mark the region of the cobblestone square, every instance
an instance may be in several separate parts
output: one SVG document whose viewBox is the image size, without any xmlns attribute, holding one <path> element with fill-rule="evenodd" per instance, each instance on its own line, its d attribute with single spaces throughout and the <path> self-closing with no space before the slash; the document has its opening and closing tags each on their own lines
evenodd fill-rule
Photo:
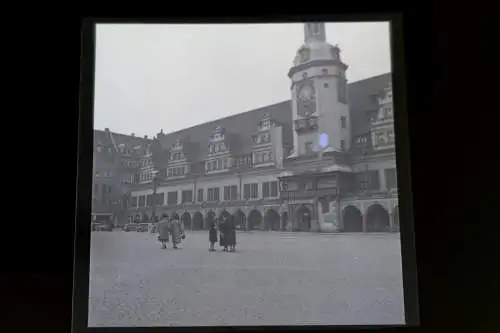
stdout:
<svg viewBox="0 0 500 333">
<path fill-rule="evenodd" d="M 364 325 L 404 323 L 402 275 L 399 234 L 331 234 L 268 232 L 239 232 L 237 253 L 213 252 L 208 252 L 208 231 L 187 232 L 187 239 L 178 250 L 171 249 L 162 250 L 154 234 L 131 232 L 92 232 L 89 307 L 89 327 L 130 326 L 176 326 L 245 325 Z"/>
</svg>

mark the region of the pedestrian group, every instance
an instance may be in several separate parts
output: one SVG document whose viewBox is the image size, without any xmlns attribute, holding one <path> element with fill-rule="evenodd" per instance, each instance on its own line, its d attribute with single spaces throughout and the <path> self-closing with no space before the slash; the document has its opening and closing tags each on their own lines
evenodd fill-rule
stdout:
<svg viewBox="0 0 500 333">
<path fill-rule="evenodd" d="M 211 252 L 215 251 L 215 244 L 219 239 L 219 244 L 223 249 L 224 252 L 235 252 L 236 244 L 236 226 L 232 217 L 226 217 L 211 221 L 209 228 L 209 251 Z M 157 226 L 156 230 L 158 233 L 158 241 L 160 241 L 162 249 L 166 249 L 168 241 L 172 240 L 173 249 L 178 249 L 178 245 L 186 238 L 183 225 L 176 216 L 170 219 L 167 214 L 163 214 Z"/>
</svg>

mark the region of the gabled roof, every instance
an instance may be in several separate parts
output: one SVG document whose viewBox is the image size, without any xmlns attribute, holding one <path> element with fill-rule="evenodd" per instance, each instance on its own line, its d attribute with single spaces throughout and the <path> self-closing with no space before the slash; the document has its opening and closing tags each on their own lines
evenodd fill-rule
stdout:
<svg viewBox="0 0 500 333">
<path fill-rule="evenodd" d="M 154 160 L 160 165 L 164 165 L 170 150 L 176 141 L 180 139 L 184 147 L 184 152 L 191 162 L 200 162 L 208 158 L 208 148 L 210 137 L 218 125 L 224 130 L 226 137 L 233 154 L 237 156 L 251 153 L 253 145 L 252 138 L 259 126 L 260 121 L 268 114 L 276 124 L 282 126 L 284 147 L 293 147 L 293 119 L 291 101 L 287 100 L 282 102 L 219 119 L 167 134 L 160 134 L 157 138 L 162 150 L 153 149 Z M 368 132 L 370 125 L 366 116 L 366 111 L 378 108 L 375 100 L 372 96 L 380 93 L 391 82 L 391 74 L 387 73 L 348 84 L 349 106 L 351 117 L 351 129 L 353 138 L 357 136 Z M 116 133 L 112 133 L 116 143 L 125 143 L 131 146 L 151 144 L 153 140 Z M 110 140 L 105 131 L 94 130 L 94 140 L 111 145 Z"/>
<path fill-rule="evenodd" d="M 366 112 L 373 109 L 374 110 L 378 108 L 377 102 L 372 96 L 376 95 L 378 96 L 383 89 L 386 88 L 391 81 L 391 73 L 387 73 L 366 79 L 354 82 L 348 85 L 348 90 L 349 104 L 351 119 L 351 135 L 353 138 L 361 134 L 368 132 L 370 125 L 366 116 Z"/>
<path fill-rule="evenodd" d="M 106 146 L 113 147 L 113 143 L 112 139 L 113 137 L 114 143 L 118 146 L 121 144 L 126 144 L 130 148 L 140 145 L 140 146 L 145 147 L 151 140 L 149 139 L 127 135 L 122 134 L 109 131 L 109 129 L 102 130 L 94 129 L 94 145 L 100 144 Z"/>
<path fill-rule="evenodd" d="M 251 137 L 257 128 L 261 120 L 267 112 L 275 121 L 283 126 L 283 139 L 284 145 L 290 145 L 293 143 L 292 126 L 292 117 L 290 101 L 285 101 L 279 103 L 216 120 L 175 132 L 167 134 L 159 138 L 161 144 L 164 149 L 170 149 L 178 137 L 182 140 L 197 144 L 199 148 L 198 155 L 194 160 L 199 161 L 206 159 L 208 154 L 208 142 L 211 135 L 217 126 L 221 126 L 225 131 L 227 137 L 231 140 L 231 144 L 234 154 L 239 155 L 250 153 L 252 150 L 252 144 Z"/>
</svg>

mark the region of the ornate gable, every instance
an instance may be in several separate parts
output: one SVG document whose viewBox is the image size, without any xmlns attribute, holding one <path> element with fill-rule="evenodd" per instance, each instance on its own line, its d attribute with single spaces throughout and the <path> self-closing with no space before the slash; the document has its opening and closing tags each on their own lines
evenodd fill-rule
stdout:
<svg viewBox="0 0 500 333">
<path fill-rule="evenodd" d="M 207 158 L 205 162 L 205 173 L 209 173 L 222 172 L 229 170 L 232 166 L 232 160 L 229 140 L 230 136 L 221 126 L 217 126 L 213 131 L 210 137 L 208 147 L 208 151 Z"/>
<path fill-rule="evenodd" d="M 272 130 L 275 126 L 275 122 L 269 114 L 265 114 L 263 118 L 259 122 L 258 127 L 254 135 L 252 135 L 252 159 L 255 167 L 272 165 L 274 162 L 273 145 Z"/>
<path fill-rule="evenodd" d="M 189 164 L 187 159 L 186 148 L 186 143 L 179 136 L 172 145 L 169 151 L 169 154 L 167 170 L 167 178 L 172 179 L 177 179 L 184 178 L 188 175 L 189 171 Z"/>
</svg>

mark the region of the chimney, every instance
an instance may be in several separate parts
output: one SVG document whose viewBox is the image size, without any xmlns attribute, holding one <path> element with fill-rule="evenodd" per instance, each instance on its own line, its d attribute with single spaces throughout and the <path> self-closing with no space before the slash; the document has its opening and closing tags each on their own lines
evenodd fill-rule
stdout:
<svg viewBox="0 0 500 333">
<path fill-rule="evenodd" d="M 144 135 L 144 139 L 148 140 L 146 139 L 148 139 L 148 135 Z"/>
<path fill-rule="evenodd" d="M 109 131 L 109 128 L 105 128 L 104 131 L 107 133 L 109 133 L 110 129 Z"/>
<path fill-rule="evenodd" d="M 135 137 L 135 133 L 131 133 L 131 137 Z"/>
</svg>

